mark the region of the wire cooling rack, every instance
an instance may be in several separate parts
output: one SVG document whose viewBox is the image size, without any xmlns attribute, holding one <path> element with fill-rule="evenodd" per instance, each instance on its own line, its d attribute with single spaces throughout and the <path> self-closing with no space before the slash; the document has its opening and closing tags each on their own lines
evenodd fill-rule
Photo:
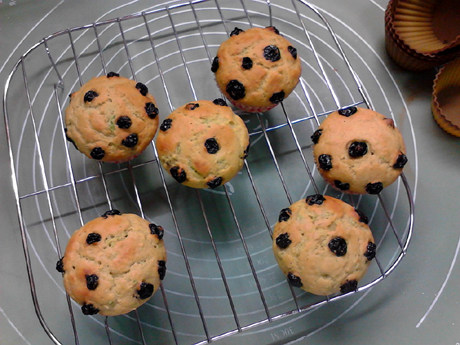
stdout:
<svg viewBox="0 0 460 345">
<path fill-rule="evenodd" d="M 372 107 L 372 92 L 368 92 L 353 69 L 336 35 L 319 10 L 303 0 L 284 1 L 254 0 L 250 1 L 199 0 L 146 11 L 62 31 L 46 37 L 28 50 L 17 63 L 7 79 L 3 98 L 4 112 L 19 225 L 33 301 L 37 316 L 45 331 L 55 344 L 166 344 L 203 344 L 224 338 L 301 313 L 317 313 L 325 305 L 371 288 L 393 271 L 405 255 L 413 229 L 413 199 L 405 176 L 376 196 L 345 196 L 329 188 L 317 173 L 312 157 L 310 137 L 324 116 L 335 110 L 350 106 Z M 195 190 L 179 185 L 163 172 L 153 143 L 139 158 L 125 164 L 105 164 L 87 159 L 66 142 L 63 123 L 63 111 L 67 104 L 67 96 L 92 77 L 114 71 L 145 83 L 157 99 L 161 120 L 172 110 L 188 101 L 221 97 L 209 67 L 218 47 L 234 28 L 264 27 L 275 26 L 297 49 L 303 70 L 299 85 L 290 96 L 277 107 L 264 114 L 247 114 L 239 112 L 250 130 L 251 150 L 242 170 L 232 181 L 214 190 Z M 168 272 L 158 293 L 145 305 L 133 312 L 119 317 L 82 316 L 79 307 L 64 293 L 60 274 L 53 268 L 72 232 L 86 222 L 112 208 L 125 212 L 133 212 L 162 225 L 166 230 L 164 238 L 168 253 Z M 322 193 L 341 198 L 368 214 L 378 247 L 377 255 L 357 291 L 344 295 L 317 297 L 290 286 L 278 268 L 271 252 L 271 232 L 280 210 L 295 201 L 312 193 Z"/>
</svg>

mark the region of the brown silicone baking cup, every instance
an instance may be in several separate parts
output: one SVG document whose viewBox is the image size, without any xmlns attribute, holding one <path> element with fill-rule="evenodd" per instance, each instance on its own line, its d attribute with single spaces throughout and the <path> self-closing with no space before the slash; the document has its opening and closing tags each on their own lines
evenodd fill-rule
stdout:
<svg viewBox="0 0 460 345">
<path fill-rule="evenodd" d="M 433 85 L 433 89 L 431 106 L 434 119 L 443 130 L 455 136 L 460 137 L 460 57 L 443 66 L 436 75 Z"/>
<path fill-rule="evenodd" d="M 385 13 L 385 39 L 387 52 L 394 61 L 403 68 L 416 71 L 429 69 L 442 64 L 460 55 L 460 1 L 456 0 L 390 0 Z"/>
</svg>

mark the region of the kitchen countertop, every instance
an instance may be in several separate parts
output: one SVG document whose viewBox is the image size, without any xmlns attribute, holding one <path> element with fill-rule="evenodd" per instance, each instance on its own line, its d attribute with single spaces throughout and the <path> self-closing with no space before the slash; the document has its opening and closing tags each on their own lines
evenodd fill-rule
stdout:
<svg viewBox="0 0 460 345">
<path fill-rule="evenodd" d="M 432 119 L 430 108 L 431 85 L 436 71 L 413 73 L 401 70 L 390 61 L 384 50 L 383 16 L 386 5 L 385 0 L 355 0 L 344 6 L 341 0 L 318 1 L 314 3 L 325 12 L 333 28 L 353 47 L 366 53 L 366 62 L 380 79 L 393 83 L 394 95 L 401 95 L 401 110 L 410 119 L 413 147 L 416 156 L 407 172 L 415 199 L 415 218 L 414 233 L 406 256 L 393 273 L 370 290 L 346 300 L 335 302 L 327 308 L 328 321 L 318 326 L 308 326 L 305 315 L 300 314 L 245 333 L 215 342 L 221 344 L 253 343 L 328 344 L 435 344 L 460 345 L 460 267 L 458 255 L 460 248 L 460 213 L 457 206 L 460 187 L 460 140 L 443 132 Z M 33 345 L 51 344 L 36 317 L 30 294 L 22 246 L 17 221 L 6 140 L 3 134 L 0 140 L 0 159 L 3 163 L 0 169 L 1 192 L 0 269 L 0 344 Z M 4 1 L 0 5 L 0 89 L 3 95 L 4 82 L 17 59 L 32 45 L 48 34 L 72 27 L 124 14 L 124 1 L 101 1 Z M 145 1 L 131 1 L 129 7 L 142 9 L 152 5 Z M 1 132 L 4 133 L 4 123 L 0 122 Z"/>
</svg>

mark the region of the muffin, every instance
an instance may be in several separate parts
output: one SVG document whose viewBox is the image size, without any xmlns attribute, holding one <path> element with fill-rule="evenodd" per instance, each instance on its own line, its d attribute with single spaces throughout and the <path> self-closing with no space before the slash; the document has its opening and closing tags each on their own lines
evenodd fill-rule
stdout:
<svg viewBox="0 0 460 345">
<path fill-rule="evenodd" d="M 358 283 L 366 273 L 371 260 L 375 257 L 376 247 L 372 233 L 367 224 L 367 217 L 348 204 L 338 199 L 328 196 L 317 194 L 298 201 L 281 211 L 273 233 L 273 252 L 280 268 L 287 277 L 289 283 L 313 294 L 326 296 L 337 293 L 347 293 L 357 289 Z"/>
<path fill-rule="evenodd" d="M 81 305 L 82 312 L 86 315 L 99 314 L 107 316 L 114 316 L 130 312 L 148 301 L 157 290 L 166 272 L 166 252 L 162 238 L 164 233 L 163 228 L 148 221 L 134 214 L 123 214 L 115 210 L 110 210 L 103 215 L 87 223 L 72 235 L 67 245 L 64 256 L 56 265 L 57 270 L 63 274 L 63 280 L 65 289 L 71 298 Z"/>
<path fill-rule="evenodd" d="M 249 135 L 246 126 L 241 118 L 235 114 L 222 98 L 213 101 L 203 100 L 188 103 L 174 110 L 162 123 L 156 141 L 156 145 L 160 161 L 164 169 L 179 183 L 194 188 L 215 188 L 231 180 L 241 169 L 248 152 L 249 144 Z"/>
<path fill-rule="evenodd" d="M 67 139 L 81 152 L 89 158 L 102 161 L 115 163 L 127 161 L 136 157 L 150 144 L 157 130 L 159 122 L 158 111 L 154 97 L 148 93 L 148 88 L 142 83 L 122 77 L 112 72 L 105 76 L 94 77 L 86 83 L 77 91 L 70 95 L 70 102 L 65 112 L 65 130 Z"/>
<path fill-rule="evenodd" d="M 216 81 L 222 93 L 237 107 L 248 112 L 264 112 L 274 107 L 289 95 L 298 83 L 301 72 L 301 62 L 296 50 L 287 39 L 280 35 L 279 31 L 273 27 L 265 28 L 252 28 L 245 31 L 235 27 L 228 39 L 221 44 L 213 61 L 211 69 L 215 74 Z"/>
<path fill-rule="evenodd" d="M 321 124 L 311 137 L 313 144 L 313 153 L 316 164 L 321 175 L 327 182 L 340 191 L 353 194 L 377 194 L 392 183 L 400 176 L 407 161 L 405 146 L 402 135 L 395 126 L 394 121 L 381 114 L 369 109 L 356 107 L 350 107 L 331 113 Z"/>
</svg>

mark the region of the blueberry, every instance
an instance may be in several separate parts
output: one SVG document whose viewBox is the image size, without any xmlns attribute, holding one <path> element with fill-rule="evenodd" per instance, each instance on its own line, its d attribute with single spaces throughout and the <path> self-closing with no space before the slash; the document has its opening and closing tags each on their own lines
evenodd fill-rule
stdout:
<svg viewBox="0 0 460 345">
<path fill-rule="evenodd" d="M 90 156 L 94 159 L 99 160 L 103 159 L 105 155 L 105 151 L 100 147 L 94 147 L 90 153 Z"/>
<path fill-rule="evenodd" d="M 156 118 L 159 112 L 158 108 L 156 107 L 154 103 L 150 102 L 149 102 L 145 104 L 145 110 L 149 118 L 154 119 Z"/>
<path fill-rule="evenodd" d="M 159 240 L 161 240 L 162 239 L 164 235 L 164 231 L 163 227 L 152 223 L 150 224 L 149 225 L 150 231 L 152 235 L 157 235 Z"/>
<path fill-rule="evenodd" d="M 212 180 L 209 181 L 205 184 L 207 184 L 209 188 L 214 189 L 221 185 L 223 180 L 222 177 L 217 177 Z"/>
<path fill-rule="evenodd" d="M 281 57 L 280 52 L 278 47 L 274 45 L 269 45 L 265 47 L 263 51 L 263 55 L 266 60 L 274 62 L 280 60 Z"/>
<path fill-rule="evenodd" d="M 381 182 L 378 182 L 374 183 L 368 183 L 365 188 L 366 192 L 370 194 L 377 194 L 381 192 L 383 188 L 383 184 Z"/>
<path fill-rule="evenodd" d="M 87 235 L 86 242 L 88 244 L 92 244 L 100 241 L 101 239 L 101 235 L 98 233 L 96 233 L 92 232 L 94 233 L 90 233 Z M 106 218 L 108 217 L 103 217 Z"/>
<path fill-rule="evenodd" d="M 205 141 L 204 145 L 206 149 L 209 154 L 214 154 L 218 152 L 220 148 L 220 147 L 216 139 L 214 138 L 209 138 Z"/>
<path fill-rule="evenodd" d="M 278 220 L 279 222 L 286 221 L 289 219 L 292 214 L 292 212 L 290 208 L 285 208 L 280 211 L 280 212 Z"/>
<path fill-rule="evenodd" d="M 294 59 L 297 59 L 297 50 L 296 48 L 292 46 L 288 46 L 288 50 L 290 54 L 291 54 Z"/>
<path fill-rule="evenodd" d="M 344 284 L 340 286 L 340 292 L 343 294 L 357 290 L 357 286 L 358 284 L 357 280 L 347 280 Z"/>
<path fill-rule="evenodd" d="M 184 107 L 188 110 L 193 110 L 199 107 L 199 104 L 197 103 L 189 103 Z"/>
<path fill-rule="evenodd" d="M 243 57 L 242 62 L 242 68 L 248 70 L 252 68 L 253 67 L 253 63 L 251 59 L 248 57 Z"/>
<path fill-rule="evenodd" d="M 289 272 L 287 276 L 289 282 L 292 286 L 297 287 L 302 287 L 302 285 L 303 285 L 301 280 L 300 277 L 294 275 L 293 273 Z"/>
<path fill-rule="evenodd" d="M 367 259 L 369 261 L 370 261 L 375 258 L 376 252 L 376 244 L 372 242 L 368 242 L 367 249 L 364 255 Z"/>
<path fill-rule="evenodd" d="M 329 249 L 338 257 L 344 256 L 347 252 L 347 242 L 341 237 L 336 237 L 332 239 L 331 239 L 328 244 Z"/>
<path fill-rule="evenodd" d="M 186 179 L 186 174 L 184 170 L 177 166 L 175 166 L 170 169 L 170 172 L 172 176 L 177 182 L 181 183 L 185 181 Z"/>
<path fill-rule="evenodd" d="M 238 100 L 245 97 L 245 89 L 244 85 L 237 80 L 230 80 L 226 87 L 226 90 L 230 97 L 235 100 Z"/>
<path fill-rule="evenodd" d="M 314 195 L 307 196 L 306 199 L 306 203 L 311 206 L 312 205 L 316 204 L 317 205 L 322 205 L 325 200 L 324 196 L 320 194 L 312 194 Z"/>
<path fill-rule="evenodd" d="M 237 27 L 235 27 L 233 31 L 230 33 L 230 37 L 235 35 L 239 35 L 242 31 L 243 32 L 245 31 Z"/>
<path fill-rule="evenodd" d="M 405 154 L 401 153 L 398 157 L 394 165 L 393 166 L 394 169 L 402 169 L 408 161 L 407 156 Z"/>
<path fill-rule="evenodd" d="M 220 98 L 216 98 L 218 99 L 214 99 L 213 102 L 216 105 L 223 106 L 227 106 L 227 104 L 224 99 Z"/>
<path fill-rule="evenodd" d="M 163 260 L 159 260 L 158 263 L 158 271 L 160 280 L 163 280 L 165 276 L 166 272 L 166 262 Z"/>
<path fill-rule="evenodd" d="M 140 288 L 137 291 L 138 294 L 140 299 L 144 299 L 148 298 L 153 295 L 154 288 L 153 284 L 143 282 L 140 284 Z"/>
<path fill-rule="evenodd" d="M 63 273 L 65 272 L 63 264 L 63 258 L 62 258 L 58 260 L 56 264 L 56 269 L 58 272 Z"/>
<path fill-rule="evenodd" d="M 114 72 L 110 72 L 107 74 L 107 78 L 115 77 L 119 77 L 120 75 L 118 73 Z"/>
<path fill-rule="evenodd" d="M 99 311 L 99 309 L 95 308 L 93 304 L 86 304 L 85 302 L 81 308 L 81 309 L 84 315 L 93 315 L 98 313 Z"/>
<path fill-rule="evenodd" d="M 64 129 L 66 140 L 73 144 L 74 147 L 78 150 L 78 149 L 75 143 L 67 134 L 67 128 L 64 128 Z"/>
<path fill-rule="evenodd" d="M 166 131 L 171 128 L 172 123 L 172 119 L 165 119 L 160 126 L 160 130 L 162 131 Z"/>
<path fill-rule="evenodd" d="M 368 218 L 363 212 L 357 209 L 355 209 L 355 210 L 359 217 L 359 222 L 361 222 L 365 224 L 368 224 L 369 219 Z"/>
<path fill-rule="evenodd" d="M 345 183 L 338 180 L 334 180 L 334 183 L 335 187 L 339 189 L 340 190 L 344 191 L 349 190 L 350 186 L 350 184 L 345 182 Z"/>
<path fill-rule="evenodd" d="M 322 129 L 320 129 L 316 130 L 313 134 L 312 136 L 311 134 L 311 139 L 314 144 L 317 144 L 319 141 L 319 139 L 322 133 Z"/>
<path fill-rule="evenodd" d="M 341 115 L 348 117 L 356 113 L 357 112 L 357 108 L 353 106 L 351 107 L 338 110 L 338 113 Z"/>
<path fill-rule="evenodd" d="M 332 170 L 332 158 L 330 155 L 326 154 L 322 154 L 318 156 L 318 159 L 319 167 L 324 170 L 329 171 L 331 168 Z"/>
<path fill-rule="evenodd" d="M 146 96 L 148 92 L 148 90 L 147 86 L 142 83 L 138 82 L 135 86 L 143 96 Z"/>
<path fill-rule="evenodd" d="M 121 212 L 115 209 L 111 209 L 113 210 L 109 210 L 104 213 L 101 217 L 105 219 L 107 219 L 109 215 L 110 216 L 121 215 Z"/>
<path fill-rule="evenodd" d="M 217 72 L 217 71 L 219 67 L 219 59 L 217 56 L 213 59 L 212 63 L 211 70 L 213 73 Z"/>
<path fill-rule="evenodd" d="M 279 35 L 280 35 L 280 33 L 278 29 L 276 27 L 272 26 L 269 26 L 265 28 L 270 29 L 275 33 Z"/>
<path fill-rule="evenodd" d="M 92 274 L 90 275 L 85 275 L 86 279 L 86 284 L 88 289 L 90 290 L 94 290 L 96 289 L 98 285 L 98 281 L 99 279 L 97 275 L 96 274 Z"/>
<path fill-rule="evenodd" d="M 129 135 L 124 139 L 122 141 L 122 145 L 123 145 L 130 148 L 134 147 L 138 142 L 138 135 L 134 133 L 133 133 Z"/>
<path fill-rule="evenodd" d="M 274 93 L 272 95 L 269 99 L 271 103 L 277 104 L 281 102 L 285 97 L 285 93 L 282 89 L 282 91 Z"/>
<path fill-rule="evenodd" d="M 278 236 L 275 241 L 277 246 L 282 249 L 284 249 L 288 247 L 292 242 L 289 238 L 289 234 L 287 233 L 283 233 Z"/>
<path fill-rule="evenodd" d="M 350 157 L 355 158 L 361 157 L 365 155 L 368 151 L 368 147 L 366 143 L 364 142 L 360 142 L 356 141 L 351 143 L 348 149 L 348 154 L 349 152 Z"/>
<path fill-rule="evenodd" d="M 127 129 L 131 127 L 132 123 L 131 119 L 127 116 L 120 116 L 117 120 L 116 122 L 117 126 L 121 129 Z"/>
<path fill-rule="evenodd" d="M 92 90 L 88 91 L 87 91 L 84 96 L 84 101 L 85 103 L 90 102 L 95 98 L 99 96 L 97 92 Z"/>
</svg>

